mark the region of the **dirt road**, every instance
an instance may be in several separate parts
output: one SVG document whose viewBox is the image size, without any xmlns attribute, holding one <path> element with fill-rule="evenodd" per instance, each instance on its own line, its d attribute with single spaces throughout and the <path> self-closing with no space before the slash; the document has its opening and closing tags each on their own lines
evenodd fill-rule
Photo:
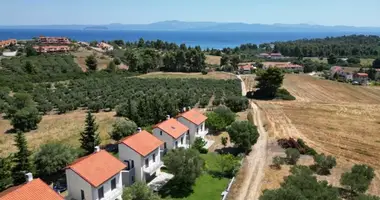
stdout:
<svg viewBox="0 0 380 200">
<path fill-rule="evenodd" d="M 238 194 L 234 199 L 239 200 L 251 200 L 258 199 L 260 193 L 261 183 L 264 177 L 264 171 L 266 162 L 268 137 L 267 133 L 263 126 L 263 123 L 261 119 L 260 110 L 258 106 L 252 101 L 250 102 L 254 117 L 254 122 L 257 127 L 258 131 L 260 135 L 257 142 L 253 147 L 251 152 L 246 158 L 244 165 L 247 165 L 246 170 L 247 168 L 246 176 L 243 182 L 240 186 L 240 190 Z M 240 76 L 236 76 L 242 81 L 242 92 L 244 96 L 246 93 L 246 89 L 243 81 Z"/>
</svg>

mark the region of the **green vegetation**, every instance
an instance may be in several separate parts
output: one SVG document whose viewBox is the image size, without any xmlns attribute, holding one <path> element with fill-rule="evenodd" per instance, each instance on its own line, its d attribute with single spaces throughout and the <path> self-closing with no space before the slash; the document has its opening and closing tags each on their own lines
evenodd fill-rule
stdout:
<svg viewBox="0 0 380 200">
<path fill-rule="evenodd" d="M 123 191 L 122 200 L 161 200 L 161 198 L 155 193 L 144 183 L 140 182 L 137 182 L 135 183 L 129 187 L 125 187 Z"/>
<path fill-rule="evenodd" d="M 225 105 L 230 108 L 233 112 L 238 112 L 246 110 L 248 107 L 249 102 L 247 98 L 242 96 L 234 96 L 230 97 L 227 97 L 225 101 Z"/>
<path fill-rule="evenodd" d="M 162 190 L 164 197 L 169 195 L 173 197 L 180 196 L 184 197 L 190 194 L 195 183 L 197 178 L 201 175 L 203 170 L 204 170 L 205 164 L 204 160 L 200 156 L 199 152 L 194 149 L 188 149 L 178 148 L 168 152 L 163 159 L 169 173 L 173 174 L 174 178 L 164 187 L 168 188 Z"/>
<path fill-rule="evenodd" d="M 209 150 L 204 148 L 204 146 L 208 143 L 202 138 L 198 137 L 193 141 L 195 142 L 191 145 L 191 149 L 192 148 L 196 150 L 201 153 L 207 153 L 208 151 Z"/>
<path fill-rule="evenodd" d="M 25 182 L 25 173 L 33 171 L 32 170 L 32 166 L 30 161 L 30 157 L 31 153 L 28 149 L 27 142 L 24 133 L 20 132 L 19 131 L 15 137 L 15 144 L 18 148 L 18 152 L 14 155 L 13 160 L 14 166 L 13 164 L 12 173 L 13 185 L 17 185 L 21 184 Z"/>
<path fill-rule="evenodd" d="M 110 133 L 111 138 L 116 141 L 118 141 L 123 138 L 131 135 L 136 132 L 137 128 L 137 126 L 135 122 L 125 119 L 117 119 L 117 120 L 112 126 L 112 130 Z"/>
<path fill-rule="evenodd" d="M 311 167 L 316 171 L 317 174 L 322 175 L 329 175 L 330 173 L 330 169 L 331 169 L 336 166 L 336 159 L 333 157 L 329 155 L 330 156 L 326 156 L 323 154 L 318 154 L 314 156 L 314 160 L 315 164 Z"/>
<path fill-rule="evenodd" d="M 341 185 L 342 185 L 347 188 L 351 191 L 351 195 L 362 193 L 365 193 L 368 189 L 371 182 L 375 176 L 374 169 L 366 165 L 354 165 L 351 170 L 351 172 L 347 172 L 343 174 L 340 181 Z"/>
<path fill-rule="evenodd" d="M 80 133 L 80 137 L 81 147 L 84 151 L 85 155 L 88 155 L 94 152 L 95 147 L 99 145 L 100 143 L 99 133 L 97 132 L 98 128 L 98 126 L 95 121 L 95 117 L 90 113 L 92 112 L 87 112 L 87 114 L 85 122 L 85 129 L 84 131 Z"/>
<path fill-rule="evenodd" d="M 280 89 L 281 86 L 283 82 L 284 76 L 284 75 L 281 69 L 277 68 L 270 68 L 257 75 L 259 76 L 255 79 L 257 79 L 258 83 L 256 87 L 259 88 L 257 91 L 251 91 L 247 92 L 247 97 L 249 98 L 264 99 L 274 99 L 274 98 L 286 100 L 295 100 L 295 97 L 290 94 L 286 89 L 282 88 Z"/>
<path fill-rule="evenodd" d="M 378 49 L 380 41 L 380 36 L 350 35 L 352 36 L 333 37 L 329 37 L 322 39 L 305 39 L 293 41 L 285 42 L 274 42 L 275 46 L 273 51 L 277 52 L 281 52 L 283 55 L 293 57 L 327 57 L 331 54 L 341 57 L 349 57 L 353 56 L 366 57 L 375 57 L 380 55 Z M 261 44 L 264 46 L 265 44 Z"/>
<path fill-rule="evenodd" d="M 223 106 L 219 106 L 213 111 L 206 114 L 208 118 L 207 118 L 206 122 L 206 126 L 212 130 L 215 131 L 220 131 L 225 130 L 225 128 L 235 121 L 235 119 L 236 115 L 228 108 Z"/>
<path fill-rule="evenodd" d="M 241 149 L 246 153 L 247 153 L 251 150 L 251 146 L 255 144 L 257 142 L 259 135 L 257 128 L 257 127 L 250 122 L 246 121 L 234 121 L 228 128 L 227 126 L 227 131 L 229 134 L 231 140 L 237 147 Z"/>
<path fill-rule="evenodd" d="M 288 150 L 287 148 L 285 152 L 286 154 L 286 159 L 287 163 L 291 165 L 295 165 L 300 157 L 300 153 L 297 149 L 293 148 L 288 148 Z"/>
<path fill-rule="evenodd" d="M 70 146 L 60 143 L 54 142 L 52 143 L 48 143 L 41 146 L 34 156 L 34 164 L 37 171 L 38 176 L 47 178 L 59 172 L 62 172 L 65 167 L 76 159 L 78 155 L 78 152 Z"/>
<path fill-rule="evenodd" d="M 12 186 L 13 181 L 12 178 L 12 162 L 11 157 L 1 158 L 0 156 L 0 191 L 2 191 L 6 189 L 11 186 Z"/>
</svg>

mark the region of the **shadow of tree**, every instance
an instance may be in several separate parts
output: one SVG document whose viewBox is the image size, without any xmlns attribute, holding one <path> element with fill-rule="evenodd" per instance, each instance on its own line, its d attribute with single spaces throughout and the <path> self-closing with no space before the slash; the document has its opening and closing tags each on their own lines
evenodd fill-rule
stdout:
<svg viewBox="0 0 380 200">
<path fill-rule="evenodd" d="M 179 184 L 173 179 L 166 184 L 166 185 L 161 188 L 159 192 L 158 192 L 161 197 L 166 198 L 164 197 L 181 198 L 188 197 L 189 195 L 193 193 L 193 191 L 192 186 L 187 185 Z"/>
<path fill-rule="evenodd" d="M 224 148 L 217 149 L 214 151 L 220 154 L 231 154 L 235 156 L 237 156 L 242 153 L 244 153 L 244 150 L 240 149 L 242 148 L 234 147 L 222 147 Z"/>
</svg>

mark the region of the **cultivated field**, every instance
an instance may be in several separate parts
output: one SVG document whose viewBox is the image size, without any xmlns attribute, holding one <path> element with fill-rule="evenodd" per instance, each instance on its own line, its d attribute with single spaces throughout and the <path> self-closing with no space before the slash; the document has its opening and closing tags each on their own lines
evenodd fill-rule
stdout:
<svg viewBox="0 0 380 200">
<path fill-rule="evenodd" d="M 171 72 L 151 72 L 153 73 L 144 74 L 139 76 L 139 77 L 144 78 L 193 78 L 220 79 L 225 79 L 223 80 L 230 79 L 236 79 L 236 77 L 234 74 L 223 72 L 209 72 L 208 74 L 204 75 L 203 75 L 200 73 L 191 73 Z"/>
<path fill-rule="evenodd" d="M 204 61 L 208 64 L 215 65 L 220 65 L 220 62 L 221 56 L 206 55 L 206 61 Z"/>
<path fill-rule="evenodd" d="M 28 144 L 30 150 L 35 150 L 42 144 L 52 141 L 58 141 L 78 147 L 80 145 L 79 141 L 80 133 L 84 128 L 84 124 L 86 113 L 83 111 L 75 111 L 66 114 L 58 115 L 44 115 L 39 125 L 37 130 L 29 132 L 25 134 Z M 14 134 L 6 133 L 6 131 L 12 128 L 8 120 L 0 119 L 0 157 L 8 156 L 11 153 L 15 152 L 16 148 L 14 145 Z M 115 112 L 103 112 L 94 114 L 96 117 L 96 121 L 99 126 L 98 130 L 103 144 L 106 144 L 110 142 L 110 138 L 108 133 L 111 129 L 113 123 L 116 119 Z"/>
<path fill-rule="evenodd" d="M 372 185 L 369 191 L 374 194 L 380 195 L 380 115 L 380 88 L 372 87 L 353 86 L 349 84 L 317 79 L 306 75 L 286 75 L 283 86 L 293 95 L 298 99 L 295 101 L 257 101 L 258 104 L 265 114 L 266 127 L 273 142 L 277 138 L 291 137 L 304 139 L 307 143 L 318 151 L 335 156 L 338 160 L 338 165 L 331 176 L 318 178 L 327 180 L 334 185 L 339 185 L 340 174 L 348 170 L 355 163 L 362 163 L 369 164 L 377 170 L 377 176 Z M 278 181 L 282 180 L 281 173 L 278 175 L 268 168 L 265 180 L 272 184 L 265 183 L 262 189 L 270 188 L 274 185 L 278 185 Z M 269 180 L 268 176 L 279 176 L 277 184 L 275 180 Z M 288 172 L 285 170 L 284 175 Z"/>
<path fill-rule="evenodd" d="M 93 54 L 95 54 L 98 62 L 98 69 L 103 69 L 107 68 L 108 65 L 111 60 L 111 58 L 101 53 L 97 52 L 94 50 L 89 50 L 85 48 L 81 47 L 78 49 L 79 50 L 71 54 L 75 56 L 75 59 L 78 64 L 82 69 L 84 71 L 88 70 L 87 69 L 86 63 L 85 61 L 87 56 L 89 56 Z"/>
</svg>

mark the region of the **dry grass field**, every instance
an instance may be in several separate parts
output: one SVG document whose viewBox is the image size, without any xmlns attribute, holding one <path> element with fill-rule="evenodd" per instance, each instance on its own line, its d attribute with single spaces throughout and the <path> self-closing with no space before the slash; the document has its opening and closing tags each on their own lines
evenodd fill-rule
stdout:
<svg viewBox="0 0 380 200">
<path fill-rule="evenodd" d="M 46 143 L 50 141 L 57 141 L 69 144 L 75 147 L 79 147 L 79 133 L 83 130 L 84 126 L 85 117 L 86 115 L 85 111 L 76 111 L 61 115 L 47 115 L 43 116 L 42 120 L 39 125 L 38 129 L 27 133 L 25 135 L 27 139 L 29 148 L 31 150 L 35 150 L 42 144 Z M 14 144 L 14 134 L 5 133 L 8 130 L 12 128 L 8 120 L 3 120 L 3 118 L 0 122 L 0 157 L 6 156 L 16 151 Z M 111 129 L 113 123 L 116 119 L 115 112 L 103 112 L 95 114 L 97 122 L 99 126 L 98 130 L 103 144 L 109 143 L 111 139 L 108 134 Z"/>
<path fill-rule="evenodd" d="M 375 59 L 369 58 L 362 58 L 360 59 L 361 61 L 361 65 L 365 66 L 372 65 L 372 64 L 374 60 Z M 315 61 L 317 61 L 323 63 L 328 63 L 327 58 L 325 58 L 322 60 L 321 60 L 317 57 L 306 57 Z"/>
<path fill-rule="evenodd" d="M 153 72 L 151 73 L 145 74 L 138 76 L 141 78 L 194 78 L 213 79 L 225 79 L 223 80 L 230 79 L 236 79 L 236 77 L 234 74 L 223 72 L 209 72 L 208 74 L 204 75 L 203 75 L 200 73 L 190 73 L 172 72 Z"/>
<path fill-rule="evenodd" d="M 221 56 L 206 55 L 206 61 L 204 61 L 208 64 L 215 65 L 220 65 L 220 62 Z"/>
<path fill-rule="evenodd" d="M 374 194 L 380 195 L 380 117 L 380 88 L 373 87 L 353 86 L 349 84 L 317 79 L 306 75 L 286 75 L 283 86 L 293 95 L 298 99 L 294 101 L 257 101 L 258 105 L 264 112 L 266 116 L 268 125 L 268 132 L 272 139 L 288 137 L 301 138 L 318 151 L 335 156 L 338 160 L 338 165 L 331 176 L 327 177 L 320 177 L 320 179 L 327 179 L 331 183 L 335 185 L 339 184 L 340 174 L 348 170 L 355 163 L 362 163 L 369 164 L 377 170 L 377 176 L 371 187 L 370 192 Z M 269 177 L 271 172 L 266 173 Z"/>
<path fill-rule="evenodd" d="M 111 58 L 101 53 L 97 52 L 94 50 L 89 50 L 85 48 L 82 47 L 78 49 L 79 50 L 71 54 L 75 56 L 75 59 L 76 61 L 83 71 L 86 71 L 87 69 L 86 63 L 85 61 L 87 56 L 94 54 L 95 54 L 98 62 L 98 69 L 103 69 L 107 68 L 108 65 L 111 60 Z"/>
</svg>

